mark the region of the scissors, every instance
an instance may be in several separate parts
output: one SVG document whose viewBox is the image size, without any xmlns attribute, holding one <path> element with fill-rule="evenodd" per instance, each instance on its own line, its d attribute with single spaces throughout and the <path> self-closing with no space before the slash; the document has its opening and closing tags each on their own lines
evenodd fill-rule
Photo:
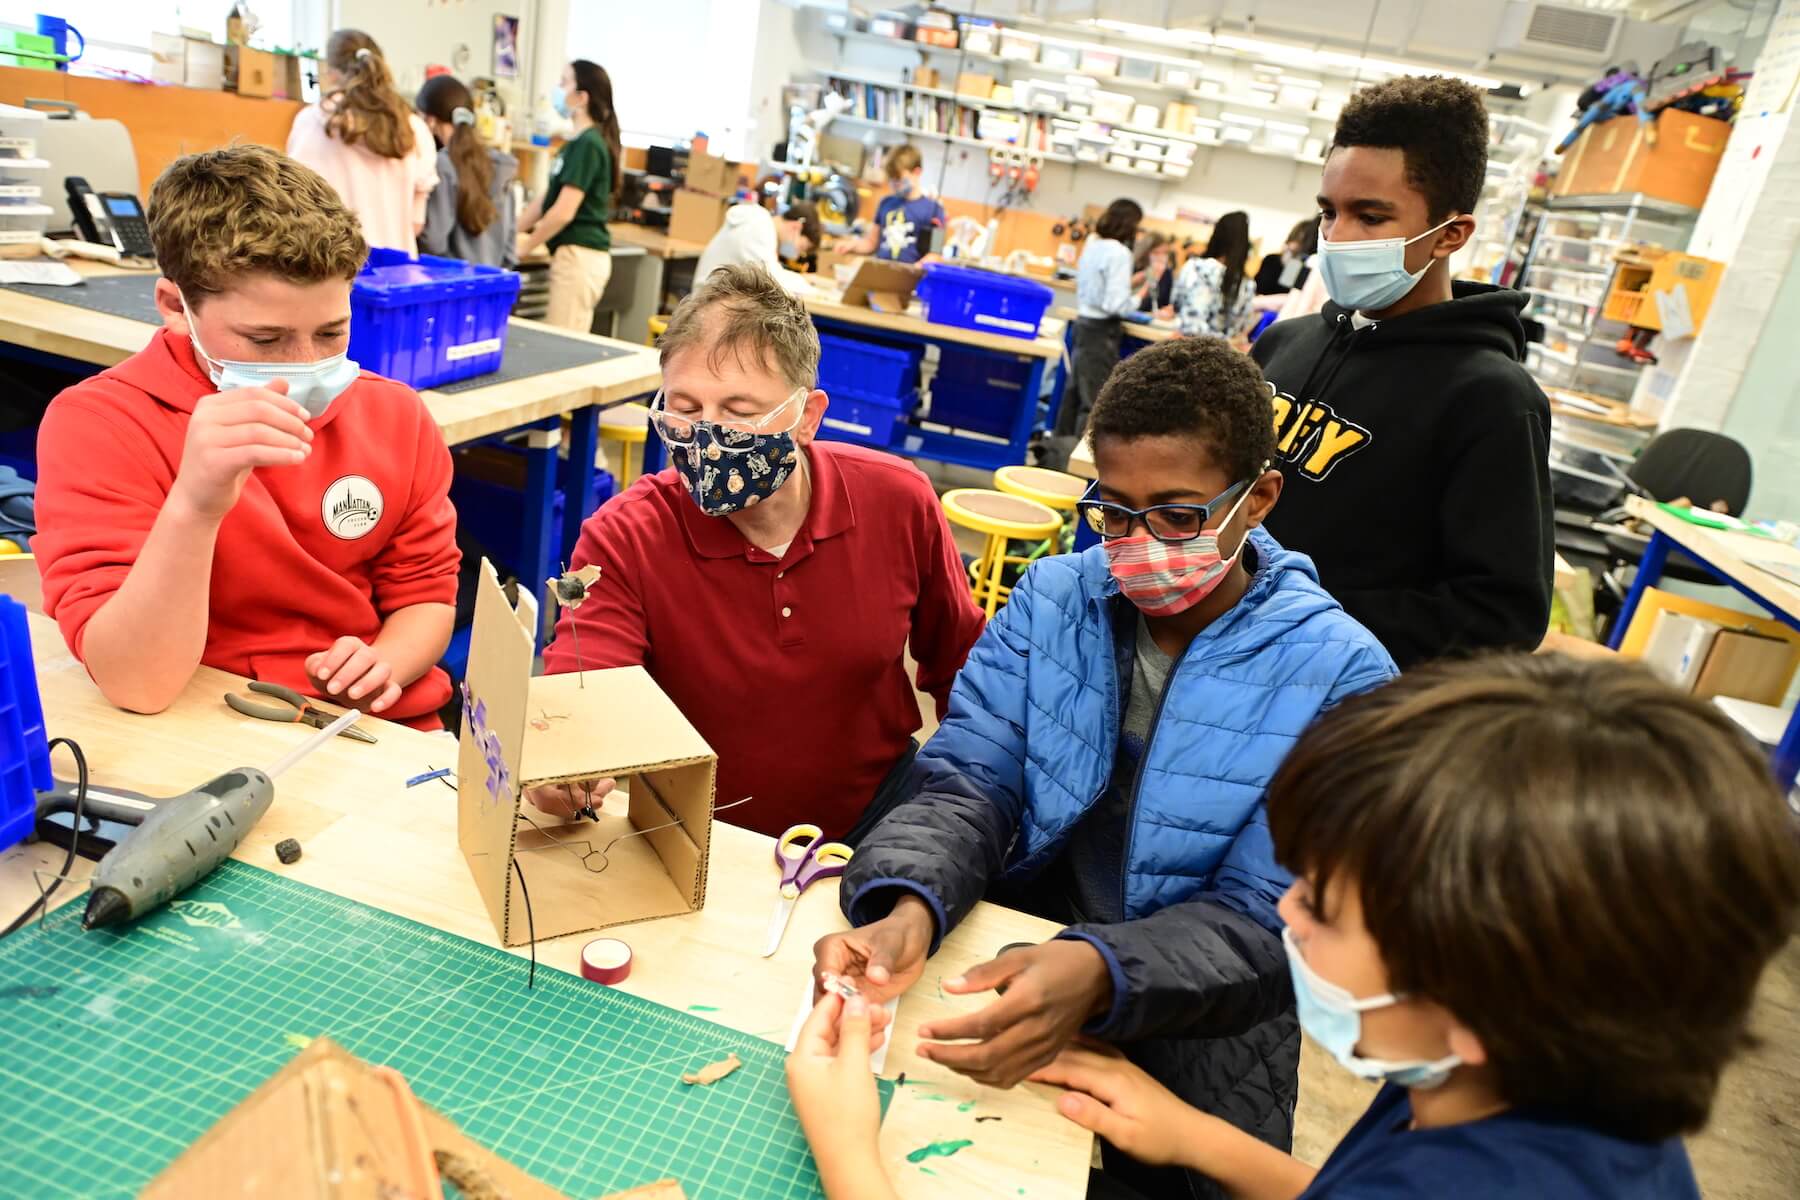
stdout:
<svg viewBox="0 0 1800 1200">
<path fill-rule="evenodd" d="M 342 715 L 319 707 L 295 691 L 283 686 L 262 681 L 250 681 L 248 691 L 275 698 L 283 704 L 261 703 L 230 692 L 224 698 L 230 709 L 249 717 L 280 722 L 303 724 L 321 730 Z M 374 736 L 352 725 L 339 734 L 371 744 L 378 742 Z"/>
<path fill-rule="evenodd" d="M 821 879 L 840 876 L 854 851 L 842 842 L 822 842 L 822 828 L 812 823 L 795 824 L 785 831 L 775 846 L 775 859 L 782 872 L 778 901 L 770 922 L 768 943 L 761 957 L 771 957 L 778 948 L 799 896 L 813 883 Z"/>
</svg>

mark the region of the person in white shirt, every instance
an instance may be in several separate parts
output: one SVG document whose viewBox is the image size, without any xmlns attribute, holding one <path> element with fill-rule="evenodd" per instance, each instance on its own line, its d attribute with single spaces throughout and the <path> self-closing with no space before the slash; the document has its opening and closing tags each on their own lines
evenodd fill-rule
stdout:
<svg viewBox="0 0 1800 1200">
<path fill-rule="evenodd" d="M 762 266 L 790 295 L 807 286 L 803 276 L 784 267 L 782 260 L 795 261 L 807 257 L 820 242 L 820 223 L 815 206 L 804 201 L 789 206 L 779 219 L 766 209 L 754 203 L 736 204 L 727 210 L 724 224 L 708 243 L 698 261 L 693 279 L 696 289 L 720 267 L 738 264 Z"/>
<path fill-rule="evenodd" d="M 1061 466 L 1085 430 L 1088 415 L 1103 384 L 1121 358 L 1122 318 L 1137 311 L 1139 297 L 1132 289 L 1133 249 L 1144 212 L 1136 202 L 1122 197 L 1112 202 L 1096 223 L 1092 234 L 1086 239 L 1077 269 L 1076 293 L 1078 318 L 1074 334 L 1071 380 L 1060 409 L 1044 465 Z"/>
</svg>

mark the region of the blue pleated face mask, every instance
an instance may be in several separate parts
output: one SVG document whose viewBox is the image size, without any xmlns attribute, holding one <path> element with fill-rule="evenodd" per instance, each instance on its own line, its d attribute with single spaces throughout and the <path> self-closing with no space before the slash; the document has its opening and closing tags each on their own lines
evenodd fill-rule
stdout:
<svg viewBox="0 0 1800 1200">
<path fill-rule="evenodd" d="M 1407 295 L 1430 267 L 1429 262 L 1417 272 L 1407 272 L 1405 265 L 1405 247 L 1440 230 L 1458 218 L 1453 217 L 1411 239 L 1395 238 L 1332 242 L 1320 235 L 1318 267 L 1329 297 L 1342 308 L 1365 313 L 1382 310 L 1396 303 Z"/>
<path fill-rule="evenodd" d="M 360 372 L 359 366 L 344 353 L 307 363 L 289 363 L 219 360 L 210 355 L 201 344 L 191 306 L 182 294 L 183 308 L 188 317 L 189 337 L 198 361 L 206 370 L 215 387 L 221 391 L 249 387 L 264 387 L 278 379 L 288 382 L 287 396 L 305 407 L 309 421 L 316 419 L 356 380 Z"/>
<path fill-rule="evenodd" d="M 1361 1012 L 1397 1005 L 1402 997 L 1392 993 L 1358 999 L 1342 987 L 1316 974 L 1303 958 L 1289 928 L 1283 928 L 1282 937 L 1292 975 L 1298 1019 L 1302 1029 L 1333 1056 L 1347 1070 L 1360 1078 L 1393 1083 L 1403 1087 L 1428 1089 L 1441 1086 L 1462 1060 L 1454 1054 L 1432 1061 L 1397 1062 L 1361 1057 L 1354 1051 L 1361 1038 Z"/>
</svg>

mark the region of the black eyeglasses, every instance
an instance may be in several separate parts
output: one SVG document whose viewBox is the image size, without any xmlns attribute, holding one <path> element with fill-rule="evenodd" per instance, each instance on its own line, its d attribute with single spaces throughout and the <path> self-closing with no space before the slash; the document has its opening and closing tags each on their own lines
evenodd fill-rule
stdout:
<svg viewBox="0 0 1800 1200">
<path fill-rule="evenodd" d="M 1195 539 L 1205 530 L 1212 515 L 1254 481 L 1247 479 L 1231 486 L 1205 504 L 1161 504 L 1138 510 L 1094 498 L 1099 483 L 1092 484 L 1077 503 L 1076 510 L 1091 529 L 1106 540 L 1128 536 L 1134 525 L 1141 520 L 1151 535 L 1165 543 L 1181 543 Z"/>
</svg>

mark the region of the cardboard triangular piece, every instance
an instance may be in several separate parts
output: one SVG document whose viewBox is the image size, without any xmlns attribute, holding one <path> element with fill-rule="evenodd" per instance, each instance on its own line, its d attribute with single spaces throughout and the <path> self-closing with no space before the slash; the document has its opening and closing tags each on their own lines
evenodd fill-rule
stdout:
<svg viewBox="0 0 1800 1200">
<path fill-rule="evenodd" d="M 532 678 L 537 607 L 528 589 L 520 589 L 517 609 L 507 600 L 491 564 L 484 560 L 479 573 L 459 750 L 457 838 L 504 946 L 542 939 L 692 912 L 703 908 L 714 799 L 716 755 L 643 668 L 632 667 Z M 564 822 L 537 809 L 524 796 L 538 786 L 567 784 L 579 795 L 581 782 L 613 777 L 629 797 L 626 813 Z M 615 586 L 602 577 L 595 587 Z"/>
<path fill-rule="evenodd" d="M 922 276 L 922 268 L 915 264 L 907 264 L 870 257 L 862 260 L 843 291 L 842 302 L 847 305 L 870 307 L 886 312 L 904 312 L 908 302 Z"/>
</svg>

